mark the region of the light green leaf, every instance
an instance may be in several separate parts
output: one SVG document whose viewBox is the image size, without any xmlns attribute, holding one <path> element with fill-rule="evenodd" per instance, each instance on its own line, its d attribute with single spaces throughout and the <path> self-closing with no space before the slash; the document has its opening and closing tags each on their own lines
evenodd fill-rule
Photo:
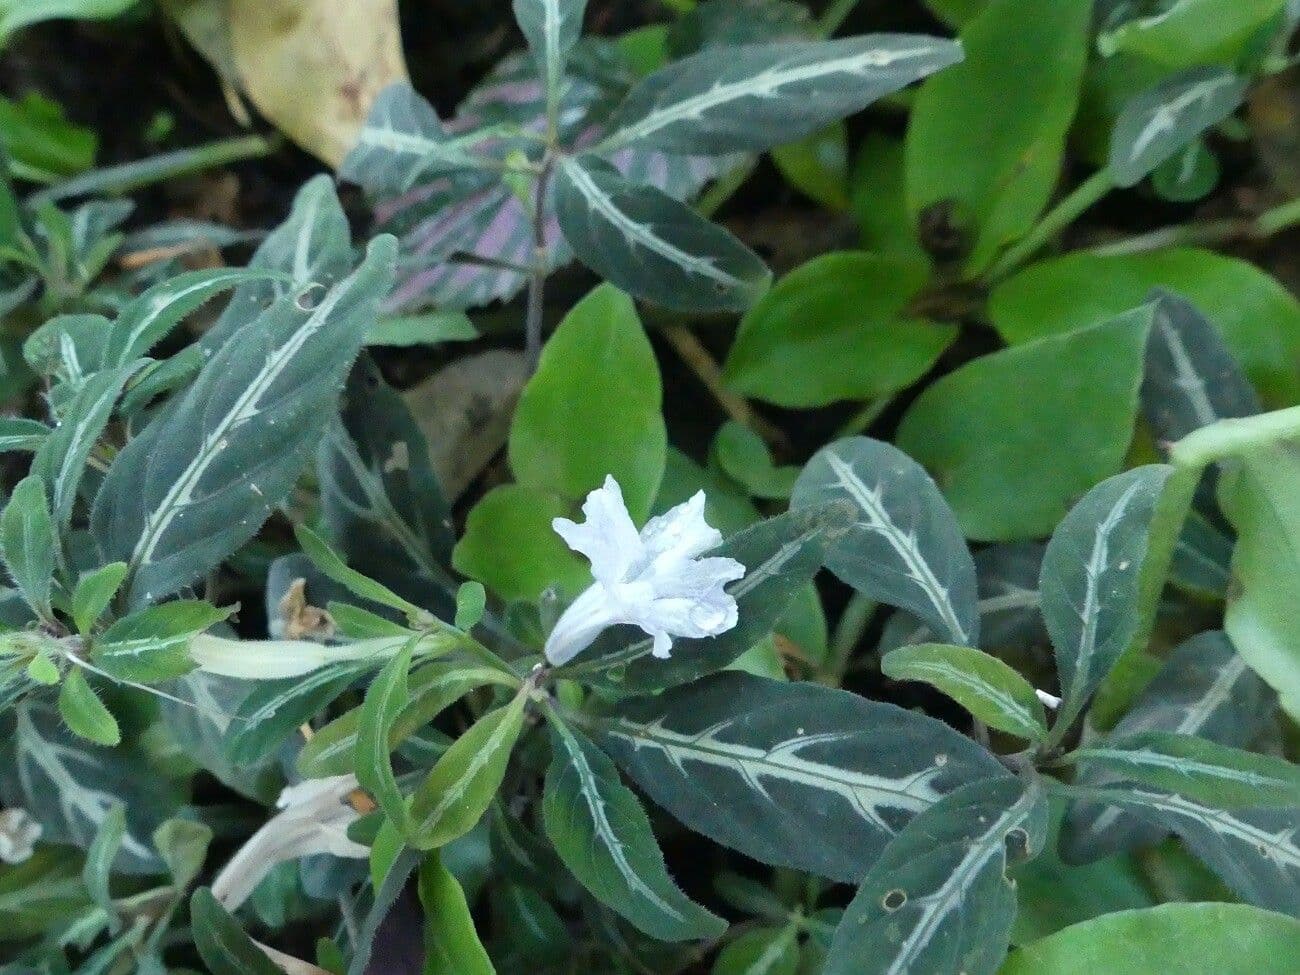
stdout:
<svg viewBox="0 0 1300 975">
<path fill-rule="evenodd" d="M 1110 170 L 1116 184 L 1122 187 L 1132 186 L 1207 130 L 1232 114 L 1241 102 L 1247 87 L 1247 80 L 1221 68 L 1203 67 L 1178 74 L 1139 94 L 1127 104 L 1117 120 L 1110 147 Z"/>
<path fill-rule="evenodd" d="M 907 305 L 929 278 L 929 267 L 922 261 L 857 252 L 839 252 L 818 257 L 784 277 L 746 313 L 726 361 L 725 374 L 728 384 L 741 393 L 786 407 L 801 408 L 823 406 L 839 400 L 865 400 L 899 391 L 923 375 L 955 337 L 955 328 L 905 314 Z"/>
<path fill-rule="evenodd" d="M 919 241 L 906 196 L 905 149 L 902 140 L 873 131 L 864 138 L 850 177 L 851 208 L 860 228 L 862 246 L 869 251 L 891 258 L 901 259 L 926 266 L 930 264 L 929 256 Z"/>
<path fill-rule="evenodd" d="M 511 752 L 522 730 L 526 695 L 520 692 L 508 704 L 482 717 L 447 750 L 412 797 L 410 809 L 414 845 L 421 849 L 436 849 L 465 834 L 477 823 L 494 798 L 504 776 Z"/>
<path fill-rule="evenodd" d="M 788 182 L 809 198 L 833 210 L 843 211 L 848 209 L 848 138 L 846 126 L 840 121 L 797 141 L 774 147 L 771 151 L 772 160 Z"/>
<path fill-rule="evenodd" d="M 411 664 L 415 641 L 411 640 L 382 670 L 367 690 L 358 720 L 353 765 L 359 782 L 375 799 L 387 818 L 404 834 L 409 831 L 409 817 L 406 799 L 400 789 L 392 766 L 390 736 L 394 725 L 401 712 L 411 702 L 407 679 Z"/>
<path fill-rule="evenodd" d="M 1139 624 L 1140 579 L 1155 510 L 1172 467 L 1151 464 L 1113 477 L 1089 491 L 1058 526 L 1047 545 L 1040 577 L 1041 609 L 1053 643 L 1064 700 L 1056 716 L 1057 729 L 1064 729 L 1083 711 L 1087 701 L 1128 647 Z"/>
<path fill-rule="evenodd" d="M 835 502 L 849 504 L 854 513 L 853 527 L 830 548 L 826 564 L 836 575 L 866 596 L 913 612 L 937 628 L 950 641 L 973 646 L 978 643 L 977 588 L 974 563 L 952 513 L 931 478 L 916 462 L 889 444 L 863 437 L 852 437 L 832 443 L 814 455 L 800 476 L 790 501 L 798 509 Z"/>
<path fill-rule="evenodd" d="M 771 275 L 760 258 L 728 231 L 652 186 L 628 183 L 613 167 L 594 157 L 564 158 L 555 170 L 554 202 L 556 215 L 567 243 L 582 262 L 625 291 L 669 308 L 686 311 L 744 311 L 766 290 Z"/>
<path fill-rule="evenodd" d="M 601 742 L 644 791 L 691 829 L 762 862 L 808 871 L 845 882 L 858 882 L 904 823 L 957 787 L 977 779 L 1004 777 L 1005 771 L 989 753 L 941 723 L 919 714 L 818 685 L 768 680 L 728 670 L 658 696 L 624 701 L 597 725 Z"/>
<path fill-rule="evenodd" d="M 752 497 L 779 500 L 789 500 L 800 469 L 794 466 L 778 466 L 774 464 L 770 450 L 760 435 L 750 428 L 736 421 L 728 421 L 717 431 L 711 450 L 711 459 L 722 473 L 734 481 Z"/>
<path fill-rule="evenodd" d="M 1107 56 L 1122 52 L 1137 54 L 1170 67 L 1187 67 L 1209 63 L 1230 63 L 1236 60 L 1252 35 L 1282 11 L 1287 0 L 1177 0 L 1157 13 L 1132 18 L 1098 37 L 1098 48 Z"/>
<path fill-rule="evenodd" d="M 613 762 L 596 746 L 559 720 L 551 721 L 553 760 L 546 777 L 543 805 L 545 831 L 567 867 L 596 898 L 631 921 L 638 929 L 660 940 L 680 941 L 715 937 L 725 930 L 727 923 L 685 897 L 668 874 L 648 817 L 633 793 L 621 783 Z"/>
<path fill-rule="evenodd" d="M 1071 762 L 1152 788 L 1171 791 L 1212 807 L 1228 809 L 1247 807 L 1282 806 L 1300 810 L 1300 768 L 1284 759 L 1220 745 L 1197 736 L 1148 731 L 1126 736 L 1109 736 L 1104 740 L 1075 749 L 1068 757 Z"/>
<path fill-rule="evenodd" d="M 74 622 L 80 635 L 88 635 L 109 605 L 126 575 L 127 567 L 125 563 L 115 562 L 81 576 L 74 590 L 71 605 Z"/>
<path fill-rule="evenodd" d="M 1026 859 L 1037 854 L 1046 840 L 1048 809 L 1043 791 L 1008 778 L 972 783 L 948 795 L 913 819 L 885 850 L 862 884 L 836 931 L 824 971 L 825 975 L 889 975 L 919 971 L 930 975 L 993 975 L 1005 956 L 1016 908 L 1016 890 L 1006 875 L 1009 858 Z"/>
<path fill-rule="evenodd" d="M 59 712 L 70 730 L 83 738 L 100 745 L 113 746 L 120 743 L 121 735 L 118 723 L 89 684 L 82 670 L 74 668 L 66 674 L 60 688 L 58 703 Z"/>
<path fill-rule="evenodd" d="M 1300 302 L 1278 281 L 1246 261 L 1193 248 L 1175 248 L 1147 253 L 1104 256 L 1081 251 L 1036 263 L 993 289 L 988 309 L 994 327 L 1012 345 L 1049 335 L 1070 332 L 1106 320 L 1149 300 L 1152 289 L 1160 287 L 1189 300 L 1218 327 L 1231 353 L 1268 402 L 1287 406 L 1300 400 Z"/>
<path fill-rule="evenodd" d="M 137 607 L 176 591 L 213 566 L 254 534 L 271 510 L 290 490 L 301 469 L 304 451 L 319 439 L 341 383 L 392 280 L 397 245 L 391 237 L 379 237 L 371 245 L 367 259 L 355 274 L 321 296 L 315 307 L 301 306 L 294 297 L 285 297 L 235 331 L 208 362 L 192 386 L 123 449 L 105 477 L 92 513 L 92 532 L 106 558 L 129 562 L 128 600 Z"/>
<path fill-rule="evenodd" d="M 704 51 L 670 65 L 641 81 L 626 98 L 611 124 L 612 131 L 596 150 L 605 152 L 636 143 L 682 153 L 718 154 L 741 151 L 758 151 L 801 138 L 963 58 L 961 46 L 951 41 L 917 35 L 877 34 L 820 42 L 783 42 Z"/>
<path fill-rule="evenodd" d="M 1212 972 L 1216 975 L 1286 975 L 1300 949 L 1300 920 L 1243 905 L 1210 903 L 1174 903 L 1143 909 L 1118 912 L 1080 923 L 1014 951 L 998 975 L 1134 975 L 1163 975 L 1170 972 Z"/>
<path fill-rule="evenodd" d="M 135 4 L 135 0 L 0 0 L 0 44 L 7 42 L 9 35 L 20 28 L 47 20 L 71 18 L 82 19 L 109 19 L 122 13 Z"/>
<path fill-rule="evenodd" d="M 906 139 L 907 195 L 914 219 L 920 219 L 934 206 L 955 206 L 955 222 L 971 239 L 967 272 L 982 271 L 1005 245 L 1023 236 L 1032 226 L 1057 184 L 1065 141 L 1076 108 L 1086 59 L 1092 2 L 1084 0 L 994 0 L 963 28 L 960 39 L 967 55 L 963 63 L 925 82 L 915 101 Z"/>
<path fill-rule="evenodd" d="M 93 644 L 92 659 L 94 665 L 116 679 L 150 683 L 173 679 L 191 671 L 195 665 L 188 652 L 192 638 L 229 617 L 235 607 L 219 608 L 201 600 L 176 600 L 171 602 L 147 608 L 115 621 Z"/>
<path fill-rule="evenodd" d="M 761 927 L 746 931 L 725 946 L 714 963 L 710 975 L 795 975 L 799 967 L 798 930 L 793 925 L 780 928 Z"/>
<path fill-rule="evenodd" d="M 457 590 L 454 623 L 457 628 L 466 631 L 472 630 L 483 618 L 486 605 L 486 593 L 481 583 L 470 581 L 462 584 Z"/>
<path fill-rule="evenodd" d="M 577 500 L 601 485 L 608 474 L 618 481 L 633 519 L 642 519 L 648 512 L 662 476 L 666 449 L 661 384 L 654 353 L 630 297 L 606 284 L 592 291 L 569 312 L 545 345 L 537 370 L 525 387 L 515 410 L 509 441 L 509 459 L 517 480 L 527 487 Z"/>
<path fill-rule="evenodd" d="M 919 681 L 931 684 L 955 700 L 981 721 L 994 728 L 1034 742 L 1046 736 L 1046 721 L 1042 705 L 1028 681 L 1002 660 L 969 647 L 937 644 L 919 644 L 894 649 L 881 659 L 882 672 L 893 679 Z"/>
<path fill-rule="evenodd" d="M 828 544 L 844 532 L 846 513 L 835 505 L 795 510 L 757 524 L 729 537 L 709 555 L 734 558 L 747 568 L 746 575 L 727 589 L 738 603 L 738 625 L 717 636 L 699 639 L 681 638 L 674 641 L 674 652 L 669 659 L 652 658 L 653 640 L 648 636 L 629 643 L 626 629 L 607 630 L 580 659 L 556 671 L 585 683 L 597 683 L 624 692 L 644 692 L 683 683 L 727 666 L 772 631 L 797 593 L 805 587 L 820 567 Z"/>
<path fill-rule="evenodd" d="M 296 524 L 294 528 L 295 536 L 302 550 L 316 567 L 329 578 L 361 597 L 402 612 L 412 619 L 426 614 L 424 610 L 395 593 L 391 589 L 348 566 L 341 556 L 332 549 L 324 539 L 304 524 Z"/>
<path fill-rule="evenodd" d="M 29 605 L 46 619 L 52 618 L 50 601 L 58 543 L 41 479 L 38 475 L 29 475 L 17 484 L 0 515 L 0 553 L 11 578 L 17 585 Z"/>
<path fill-rule="evenodd" d="M 1121 468 L 1133 434 L 1151 311 L 1148 306 L 1080 331 L 1014 347 L 971 361 L 928 387 L 905 414 L 896 439 L 899 447 L 932 472 L 969 539 L 1015 541 L 1048 534 L 1080 494 Z"/>
<path fill-rule="evenodd" d="M 436 852 L 424 858 L 420 868 L 418 885 L 420 902 L 424 912 L 424 960 L 423 975 L 495 975 L 495 970 L 478 936 L 464 891 L 454 875 L 444 866 Z"/>
<path fill-rule="evenodd" d="M 186 819 L 176 818 L 166 820 L 154 831 L 153 838 L 154 844 L 167 867 L 177 888 L 185 889 L 196 878 L 202 869 L 209 845 L 213 837 L 213 831 L 205 824 Z"/>
</svg>

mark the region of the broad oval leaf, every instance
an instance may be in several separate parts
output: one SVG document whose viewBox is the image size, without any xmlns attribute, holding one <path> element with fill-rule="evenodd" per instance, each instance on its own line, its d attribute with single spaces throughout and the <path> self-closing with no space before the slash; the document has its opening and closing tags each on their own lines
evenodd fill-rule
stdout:
<svg viewBox="0 0 1300 975">
<path fill-rule="evenodd" d="M 581 261 L 623 289 L 669 308 L 691 311 L 744 311 L 767 289 L 771 275 L 761 259 L 729 232 L 653 186 L 631 184 L 611 166 L 593 157 L 563 158 L 555 169 L 554 201 L 556 216 L 567 243 Z"/>
<path fill-rule="evenodd" d="M 1199 67 L 1176 75 L 1133 98 L 1124 108 L 1117 120 L 1111 143 L 1109 168 L 1116 184 L 1122 187 L 1132 186 L 1206 130 L 1228 117 L 1242 101 L 1249 82 L 1230 71 L 1215 67 Z"/>
<path fill-rule="evenodd" d="M 1128 646 L 1139 625 L 1140 571 L 1146 556 L 1150 527 L 1162 489 L 1173 468 L 1166 465 L 1148 465 L 1110 478 L 1088 492 L 1059 525 L 1048 544 L 1040 576 L 1042 612 L 1053 643 L 1064 701 L 1057 716 L 1058 727 L 1064 727 L 1081 713 L 1088 700 Z"/>
<path fill-rule="evenodd" d="M 916 462 L 889 444 L 863 437 L 851 437 L 824 447 L 808 462 L 795 485 L 790 504 L 797 508 L 837 501 L 850 503 L 855 513 L 852 528 L 829 549 L 826 565 L 840 578 L 868 597 L 911 611 L 932 624 L 947 640 L 972 647 L 978 644 L 977 586 L 974 563 L 956 520 L 931 477 Z"/>
<path fill-rule="evenodd" d="M 881 659 L 881 671 L 892 679 L 918 681 L 931 684 L 958 702 L 979 720 L 993 728 L 1033 741 L 1042 740 L 1047 730 L 1043 706 L 1028 681 L 1002 660 L 971 647 L 937 644 L 920 644 L 894 649 Z"/>
<path fill-rule="evenodd" d="M 1151 788 L 1168 790 L 1212 807 L 1225 809 L 1280 806 L 1300 810 L 1300 768 L 1284 759 L 1221 745 L 1196 736 L 1153 731 L 1126 736 L 1110 736 L 1104 741 L 1088 744 L 1075 750 L 1068 756 L 1069 760 Z"/>
<path fill-rule="evenodd" d="M 746 575 L 728 588 L 738 603 L 738 625 L 716 637 L 697 639 L 675 639 L 672 657 L 664 659 L 651 658 L 653 640 L 646 636 L 628 644 L 629 627 L 607 631 L 579 661 L 556 670 L 560 675 L 626 692 L 644 692 L 677 685 L 727 666 L 771 632 L 797 593 L 805 587 L 822 565 L 827 544 L 844 531 L 847 514 L 839 505 L 795 510 L 760 523 L 731 536 L 708 555 L 734 558 L 746 567 Z"/>
<path fill-rule="evenodd" d="M 887 847 L 846 910 L 832 942 L 823 975 L 897 975 L 914 972 L 929 975 L 992 975 L 1005 957 L 1016 907 L 1016 889 L 1006 876 L 1009 854 L 1021 859 L 1036 855 L 1045 842 L 1049 810 L 1042 789 L 1009 778 L 967 784 L 918 815 Z"/>
<path fill-rule="evenodd" d="M 1212 903 L 1172 903 L 1150 908 L 1117 912 L 1072 925 L 1046 938 L 1017 948 L 1000 971 L 1000 975 L 1147 975 L 1169 972 L 1212 972 L 1216 975 L 1283 975 L 1300 952 L 1300 920 L 1245 905 Z"/>
<path fill-rule="evenodd" d="M 302 308 L 294 297 L 286 297 L 236 331 L 208 363 L 180 401 L 161 414 L 123 449 L 106 475 L 92 513 L 92 531 L 106 559 L 129 562 L 128 602 L 137 607 L 176 591 L 213 566 L 255 533 L 274 505 L 286 495 L 302 468 L 303 452 L 318 440 L 337 392 L 392 281 L 396 244 L 384 236 L 372 243 L 365 263 L 349 278 L 324 294 L 314 308 Z"/>
<path fill-rule="evenodd" d="M 595 897 L 651 936 L 662 940 L 679 941 L 715 937 L 726 929 L 726 922 L 689 900 L 669 877 L 648 817 L 633 793 L 620 782 L 616 766 L 599 748 L 559 721 L 551 722 L 553 759 L 546 777 L 543 805 L 545 831 L 565 864 Z"/>
<path fill-rule="evenodd" d="M 626 97 L 610 127 L 614 130 L 599 145 L 601 152 L 641 142 L 674 152 L 714 154 L 762 150 L 803 137 L 963 58 L 959 43 L 922 35 L 877 34 L 820 42 L 785 42 L 706 50 L 671 65 L 646 78 Z"/>
<path fill-rule="evenodd" d="M 1200 634 L 1180 644 L 1110 734 L 1117 737 L 1160 731 L 1183 735 L 1195 735 L 1225 745 L 1242 747 L 1256 739 L 1276 712 L 1276 702 L 1268 688 L 1248 666 L 1221 630 Z M 1116 808 L 1078 801 L 1068 808 L 1062 835 L 1062 854 L 1070 862 L 1088 862 L 1119 851 L 1157 843 L 1163 831 Z M 1076 780 L 1095 786 L 1107 781 L 1082 769 Z"/>
<path fill-rule="evenodd" d="M 1005 769 L 986 751 L 935 719 L 818 685 L 774 681 L 728 670 L 656 697 L 623 701 L 599 725 L 601 741 L 647 794 L 692 829 L 763 862 L 801 869 L 846 882 L 861 880 L 887 844 L 911 818 L 954 789 L 969 782 L 1006 775 Z"/>
<path fill-rule="evenodd" d="M 121 742 L 121 732 L 117 721 L 90 685 L 83 670 L 73 669 L 67 673 L 62 682 L 58 698 L 58 709 L 67 727 L 75 734 L 98 745 L 113 746 Z"/>
</svg>

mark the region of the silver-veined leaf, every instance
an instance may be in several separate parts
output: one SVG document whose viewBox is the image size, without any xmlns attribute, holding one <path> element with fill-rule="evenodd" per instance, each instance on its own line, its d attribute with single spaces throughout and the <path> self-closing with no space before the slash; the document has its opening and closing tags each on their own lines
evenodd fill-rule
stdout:
<svg viewBox="0 0 1300 975">
<path fill-rule="evenodd" d="M 557 671 L 586 683 L 597 683 L 622 691 L 644 692 L 677 685 L 727 666 L 771 632 L 796 594 L 806 586 L 821 566 L 827 544 L 843 530 L 847 514 L 837 505 L 796 510 L 759 523 L 729 537 L 709 555 L 734 558 L 746 567 L 746 575 L 728 588 L 738 604 L 738 625 L 718 636 L 700 639 L 677 639 L 670 659 L 652 659 L 653 639 L 642 636 L 629 643 L 630 628 L 616 628 L 606 632 L 580 660 Z"/>
<path fill-rule="evenodd" d="M 614 763 L 599 748 L 559 721 L 552 721 L 552 763 L 546 777 L 543 804 L 545 831 L 565 864 L 594 896 L 650 936 L 670 942 L 715 937 L 726 929 L 726 923 L 686 897 L 669 877 L 648 817 L 633 793 L 621 783 Z"/>
<path fill-rule="evenodd" d="M 1043 790 L 1008 778 L 973 783 L 953 792 L 917 816 L 887 847 L 845 912 L 833 940 L 823 975 L 993 975 L 1005 957 L 1016 909 L 1016 891 L 1006 874 L 1009 859 L 1023 860 L 1035 855 L 1045 844 L 1049 811 Z"/>
<path fill-rule="evenodd" d="M 1157 291 L 1152 326 L 1149 336 L 1141 395 L 1143 410 L 1159 438 L 1168 442 L 1177 441 L 1194 430 L 1225 418 L 1251 416 L 1261 411 L 1258 395 L 1229 351 L 1218 329 L 1190 302 L 1180 296 Z"/>
<path fill-rule="evenodd" d="M 541 73 L 546 90 L 548 105 L 553 109 L 559 106 L 564 76 L 570 54 L 581 37 L 586 0 L 513 0 L 513 11 Z"/>
<path fill-rule="evenodd" d="M 1206 863 L 1236 893 L 1247 902 L 1293 916 L 1300 915 L 1300 841 L 1296 809 L 1278 808 L 1222 810 L 1176 794 L 1143 788 L 1095 788 L 1069 787 L 1069 794 L 1112 804 L 1179 835 L 1192 853 Z"/>
<path fill-rule="evenodd" d="M 195 946 L 204 963 L 214 975 L 282 975 L 283 970 L 270 959 L 243 930 L 235 919 L 216 899 L 209 888 L 200 888 L 191 896 L 191 925 Z"/>
<path fill-rule="evenodd" d="M 1153 731 L 1127 736 L 1108 736 L 1105 740 L 1083 746 L 1071 752 L 1067 759 L 1146 787 L 1170 791 L 1212 807 L 1225 809 L 1280 806 L 1300 810 L 1300 768 L 1284 759 L 1218 744 L 1196 736 Z"/>
<path fill-rule="evenodd" d="M 1048 733 L 1042 704 L 1027 680 L 1002 660 L 970 647 L 939 644 L 919 644 L 894 649 L 881 659 L 882 672 L 893 679 L 919 681 L 931 684 L 959 703 L 978 719 L 993 728 L 1033 741 L 1041 740 Z"/>
<path fill-rule="evenodd" d="M 968 646 L 978 646 L 979 622 L 975 565 L 956 519 L 933 480 L 920 465 L 891 445 L 864 437 L 852 437 L 830 444 L 813 456 L 800 475 L 791 498 L 792 507 L 802 507 L 840 500 L 849 502 L 854 510 L 854 526 L 828 551 L 827 566 L 840 578 L 868 597 L 909 610 L 931 624 L 945 640 Z"/>
<path fill-rule="evenodd" d="M 1044 554 L 1040 585 L 1043 615 L 1054 646 L 1064 701 L 1057 717 L 1058 727 L 1064 728 L 1081 713 L 1088 700 L 1128 646 L 1139 625 L 1140 571 L 1145 560 L 1150 529 L 1162 488 L 1173 468 L 1163 465 L 1148 465 L 1111 477 L 1087 493 L 1055 530 Z"/>
<path fill-rule="evenodd" d="M 820 42 L 791 42 L 749 45 L 704 51 L 655 72 L 630 92 L 610 126 L 613 130 L 597 148 L 602 152 L 641 142 L 673 152 L 713 154 L 761 150 L 799 139 L 963 58 L 961 45 L 953 41 L 919 35 L 877 34 Z"/>
<path fill-rule="evenodd" d="M 564 238 L 581 261 L 624 290 L 670 308 L 697 311 L 725 310 L 744 311 L 767 288 L 771 275 L 761 259 L 725 229 L 706 220 L 694 210 L 652 186 L 631 184 L 609 164 L 590 158 L 563 158 L 555 169 L 554 207 Z"/>
<path fill-rule="evenodd" d="M 18 417 L 0 417 L 0 452 L 18 451 L 33 452 L 37 451 L 45 440 L 53 431 L 49 426 L 36 420 Z"/>
<path fill-rule="evenodd" d="M 275 505 L 287 494 L 301 469 L 305 451 L 317 442 L 337 392 L 392 281 L 396 243 L 383 236 L 372 243 L 364 264 L 350 277 L 325 293 L 313 308 L 286 296 L 234 333 L 177 403 L 161 414 L 122 450 L 106 476 L 92 511 L 92 531 L 106 559 L 129 562 L 129 603 L 137 606 L 173 593 L 213 566 L 255 533 Z"/>
<path fill-rule="evenodd" d="M 1225 745 L 1243 747 L 1256 738 L 1276 713 L 1276 702 L 1270 690 L 1248 666 L 1221 630 L 1196 635 L 1179 646 L 1110 734 L 1119 737 L 1155 731 L 1198 736 Z M 1072 862 L 1089 862 L 1114 853 L 1156 843 L 1164 833 L 1159 828 L 1124 813 L 1120 809 L 1091 802 L 1073 802 L 1068 808 L 1061 839 L 1063 857 Z M 1075 781 L 1089 785 L 1102 785 L 1111 780 L 1082 769 Z"/>
<path fill-rule="evenodd" d="M 388 662 L 367 690 L 358 718 L 354 764 L 359 784 L 373 795 L 387 818 L 402 832 L 406 832 L 409 815 L 405 797 L 400 790 L 392 764 L 390 738 L 394 724 L 410 700 L 408 680 L 416 638 L 412 638 L 401 651 Z"/>
<path fill-rule="evenodd" d="M 971 781 L 1005 775 L 1005 769 L 986 751 L 940 722 L 909 711 L 817 685 L 774 681 L 728 670 L 659 696 L 622 702 L 599 724 L 600 740 L 643 790 L 690 828 L 758 860 L 852 882 L 863 878 L 888 842 L 912 818 L 952 790 Z"/>
<path fill-rule="evenodd" d="M 1125 106 L 1118 119 L 1111 139 L 1110 170 L 1116 184 L 1122 187 L 1133 186 L 1163 162 L 1211 127 L 1226 119 L 1240 104 L 1248 86 L 1247 80 L 1221 67 L 1199 67 L 1180 73 L 1137 95 Z"/>
<path fill-rule="evenodd" d="M 14 488 L 0 514 L 0 555 L 10 577 L 20 590 L 29 606 L 47 619 L 52 617 L 50 602 L 59 541 L 50 513 L 41 478 L 33 473 L 20 481 Z"/>
</svg>

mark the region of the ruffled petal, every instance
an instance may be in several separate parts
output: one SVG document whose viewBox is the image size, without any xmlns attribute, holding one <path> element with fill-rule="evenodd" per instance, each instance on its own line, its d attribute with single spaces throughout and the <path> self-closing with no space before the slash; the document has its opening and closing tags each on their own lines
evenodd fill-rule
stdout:
<svg viewBox="0 0 1300 975">
<path fill-rule="evenodd" d="M 612 476 L 607 476 L 603 486 L 589 493 L 582 509 L 587 520 L 581 525 L 565 518 L 555 518 L 551 525 L 569 547 L 588 558 L 594 578 L 610 586 L 624 579 L 630 566 L 641 558 L 643 550 L 641 539 L 627 509 L 619 486 Z"/>
<path fill-rule="evenodd" d="M 722 540 L 721 533 L 707 524 L 704 515 L 706 499 L 702 490 L 689 499 L 648 522 L 641 534 L 641 541 L 644 548 L 644 561 L 633 568 L 637 574 L 658 574 L 672 571 L 676 567 L 697 557 L 717 546 Z"/>
</svg>

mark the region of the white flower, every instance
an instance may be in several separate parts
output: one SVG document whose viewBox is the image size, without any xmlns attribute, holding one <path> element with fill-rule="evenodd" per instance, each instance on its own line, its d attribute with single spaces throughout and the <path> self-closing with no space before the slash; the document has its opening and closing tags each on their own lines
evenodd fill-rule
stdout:
<svg viewBox="0 0 1300 975">
<path fill-rule="evenodd" d="M 1035 688 L 1035 694 L 1039 700 L 1049 709 L 1054 710 L 1060 707 L 1062 699 L 1043 690 Z"/>
<path fill-rule="evenodd" d="M 347 838 L 347 827 L 361 815 L 348 801 L 348 797 L 360 787 L 354 774 L 305 781 L 283 789 L 276 805 L 282 811 L 262 826 L 224 867 L 212 885 L 213 895 L 230 911 L 242 904 L 271 869 L 282 862 L 310 855 L 326 853 L 339 857 L 366 858 L 370 849 Z"/>
<path fill-rule="evenodd" d="M 0 811 L 0 861 L 12 864 L 22 863 L 33 855 L 35 842 L 41 837 L 43 830 L 41 824 L 34 820 L 25 809 L 16 807 Z"/>
<path fill-rule="evenodd" d="M 627 510 L 618 483 L 608 475 L 602 488 L 590 492 L 583 506 L 585 524 L 557 517 L 553 528 L 571 548 L 589 558 L 595 582 L 564 611 L 545 644 L 545 655 L 552 665 L 563 665 L 591 644 L 603 630 L 615 624 L 635 624 L 654 638 L 653 656 L 668 658 L 673 636 L 696 638 L 717 636 L 737 625 L 737 603 L 723 586 L 744 576 L 745 567 L 733 558 L 699 557 L 720 543 L 722 535 L 704 521 L 704 492 L 651 520 L 639 534 Z"/>
</svg>

